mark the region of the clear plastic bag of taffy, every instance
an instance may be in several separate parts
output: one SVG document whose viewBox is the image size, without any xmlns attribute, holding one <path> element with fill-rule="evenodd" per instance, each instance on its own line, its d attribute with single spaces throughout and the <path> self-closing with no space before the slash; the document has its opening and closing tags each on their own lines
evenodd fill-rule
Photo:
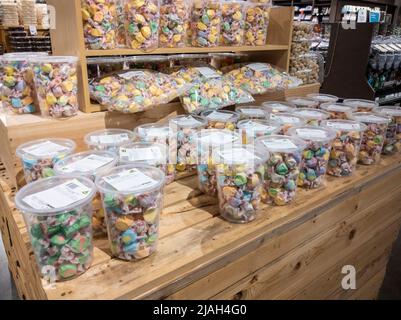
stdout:
<svg viewBox="0 0 401 320">
<path fill-rule="evenodd" d="M 50 282 L 69 280 L 83 273 L 90 267 L 93 257 L 92 228 L 92 202 L 96 189 L 92 181 L 86 178 L 73 175 L 67 175 L 48 178 L 35 182 L 24 187 L 16 194 L 15 203 L 18 209 L 22 211 L 40 274 L 45 281 Z"/>
<path fill-rule="evenodd" d="M 83 23 L 83 29 L 86 48 L 95 50 L 104 49 L 114 49 L 116 46 L 117 14 L 116 7 L 118 0 L 81 0 L 81 7 Z"/>
<path fill-rule="evenodd" d="M 160 15 L 159 7 L 160 5 L 160 0 L 126 0 L 125 4 L 126 20 L 125 26 L 126 28 L 126 34 L 127 46 L 132 49 L 151 50 L 156 49 L 158 46 Z"/>
<path fill-rule="evenodd" d="M 125 260 L 131 261 L 146 258 L 156 251 L 159 237 L 159 224 L 163 203 L 163 190 L 165 178 L 165 174 L 160 169 L 150 166 L 136 164 L 117 167 L 96 178 L 96 185 L 101 195 L 104 209 L 106 214 L 106 220 L 109 242 L 113 256 Z"/>
<path fill-rule="evenodd" d="M 239 118 L 239 114 L 235 112 L 226 110 L 211 110 L 203 112 L 202 112 L 201 116 L 205 117 L 208 121 L 208 129 L 225 129 L 233 131 L 236 129 L 237 122 Z"/>
<path fill-rule="evenodd" d="M 343 103 L 349 105 L 356 107 L 357 110 L 355 111 L 360 112 L 374 112 L 377 107 L 379 107 L 379 104 L 374 101 L 370 100 L 358 99 L 344 99 Z"/>
<path fill-rule="evenodd" d="M 115 0 L 116 6 L 116 28 L 115 35 L 116 43 L 116 47 L 123 48 L 125 48 L 127 43 L 126 37 L 125 24 L 126 19 L 125 6 L 125 0 Z"/>
<path fill-rule="evenodd" d="M 300 170 L 297 182 L 298 186 L 303 188 L 310 189 L 318 188 L 324 185 L 329 160 L 332 147 L 332 143 L 336 136 L 336 132 L 329 128 L 306 126 L 293 128 L 288 131 L 289 135 L 302 139 L 306 142 L 306 147 L 302 154 L 303 159 Z"/>
<path fill-rule="evenodd" d="M 350 119 L 351 114 L 356 111 L 356 107 L 355 107 L 351 105 L 347 105 L 343 103 L 337 103 L 327 102 L 329 103 L 324 103 L 320 105 L 320 109 L 329 112 L 330 116 L 329 119 L 344 119 L 342 120 Z"/>
<path fill-rule="evenodd" d="M 269 157 L 269 153 L 255 146 L 245 145 L 247 146 L 235 146 L 214 152 L 213 159 L 216 164 L 217 186 L 220 213 L 224 219 L 234 223 L 247 223 L 253 221 L 256 217 L 261 201 L 261 196 L 263 180 L 265 173 L 264 165 Z"/>
<path fill-rule="evenodd" d="M 348 176 L 355 172 L 362 140 L 363 132 L 368 128 L 365 124 L 352 120 L 331 119 L 331 120 L 322 121 L 321 126 L 329 128 L 336 131 L 336 137 L 332 144 L 332 148 L 328 164 L 327 174 L 338 177 Z"/>
<path fill-rule="evenodd" d="M 47 178 L 55 175 L 54 166 L 57 162 L 63 159 L 73 153 L 76 147 L 76 145 L 74 141 L 67 139 L 43 139 L 31 141 L 18 146 L 16 150 L 16 155 L 21 161 L 24 173 L 26 183 L 30 183 L 40 179 Z"/>
<path fill-rule="evenodd" d="M 244 44 L 247 46 L 262 46 L 266 44 L 267 34 L 269 22 L 270 9 L 270 5 L 262 3 L 248 2 L 245 8 L 245 39 Z"/>
<path fill-rule="evenodd" d="M 277 133 L 280 135 L 288 135 L 288 130 L 295 127 L 302 126 L 306 124 L 306 119 L 298 115 L 295 115 L 291 113 L 272 113 L 269 118 L 280 125 L 280 131 Z"/>
<path fill-rule="evenodd" d="M 257 138 L 265 136 L 273 135 L 277 134 L 280 130 L 281 126 L 280 124 L 271 120 L 246 119 L 248 120 L 242 120 L 237 123 L 238 131 L 241 135 L 243 144 L 253 144 Z"/>
<path fill-rule="evenodd" d="M 319 126 L 321 122 L 322 121 L 330 118 L 330 113 L 326 111 L 318 109 L 308 108 L 299 108 L 295 110 L 294 110 L 293 114 L 296 115 L 303 117 L 306 121 L 307 125 L 310 125 Z"/>
<path fill-rule="evenodd" d="M 122 129 L 106 129 L 104 130 L 100 130 L 88 133 L 84 138 L 84 141 L 88 148 L 88 149 L 101 151 L 103 150 L 111 152 L 115 154 L 118 154 L 120 146 L 127 143 L 132 142 L 134 138 L 133 132 L 128 130 Z"/>
<path fill-rule="evenodd" d="M 293 201 L 296 195 L 297 187 L 297 181 L 302 163 L 302 153 L 306 146 L 306 143 L 302 140 L 295 137 L 274 135 L 272 136 L 267 136 L 256 139 L 256 145 L 263 150 L 270 153 L 270 157 L 265 164 L 265 171 L 263 188 L 262 193 L 262 201 L 265 203 L 272 204 L 280 206 L 285 205 Z"/>
<path fill-rule="evenodd" d="M 396 154 L 400 153 L 401 149 L 401 107 L 393 106 L 384 106 L 377 109 L 377 113 L 383 114 L 391 118 L 391 121 L 388 126 L 387 130 L 386 137 L 383 148 L 383 154 Z"/>
<path fill-rule="evenodd" d="M 221 4 L 221 20 L 220 45 L 225 46 L 240 46 L 244 43 L 245 21 L 245 14 L 247 2 L 243 1 L 223 1 Z"/>
<path fill-rule="evenodd" d="M 293 42 L 306 41 L 311 41 L 313 36 L 313 31 L 314 23 L 313 23 L 306 21 L 294 21 L 293 23 L 293 27 L 292 38 Z"/>
</svg>

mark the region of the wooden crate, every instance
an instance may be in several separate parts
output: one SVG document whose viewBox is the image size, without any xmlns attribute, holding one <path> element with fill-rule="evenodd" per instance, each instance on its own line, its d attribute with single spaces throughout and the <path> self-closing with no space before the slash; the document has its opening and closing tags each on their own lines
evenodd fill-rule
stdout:
<svg viewBox="0 0 401 320">
<path fill-rule="evenodd" d="M 203 195 L 196 187 L 196 176 L 188 177 L 165 187 L 165 206 L 161 218 L 159 247 L 155 254 L 139 262 L 125 262 L 111 257 L 106 238 L 95 240 L 94 263 L 86 273 L 75 279 L 50 286 L 41 281 L 38 274 L 28 236 L 21 214 L 14 208 L 13 199 L 14 189 L 10 188 L 3 169 L 1 176 L 0 209 L 0 226 L 9 262 L 9 266 L 21 297 L 27 299 L 375 299 L 383 279 L 392 244 L 398 233 L 401 222 L 401 156 L 384 157 L 380 165 L 360 166 L 352 177 L 342 178 L 328 177 L 327 188 L 316 190 L 300 190 L 295 202 L 285 207 L 264 206 L 254 222 L 244 225 L 230 224 L 219 217 L 216 199 Z M 356 269 L 357 289 L 347 291 L 341 288 L 341 270 L 344 265 L 353 265 Z"/>
</svg>

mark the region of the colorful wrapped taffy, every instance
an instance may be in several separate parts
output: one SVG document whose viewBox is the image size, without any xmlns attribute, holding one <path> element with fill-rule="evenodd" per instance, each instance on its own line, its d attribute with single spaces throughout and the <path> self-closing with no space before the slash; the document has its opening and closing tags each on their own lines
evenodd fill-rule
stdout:
<svg viewBox="0 0 401 320">
<path fill-rule="evenodd" d="M 127 261 L 138 260 L 147 257 L 156 251 L 159 234 L 159 221 L 163 203 L 163 189 L 165 177 L 163 172 L 159 169 L 154 167 L 143 165 L 127 165 L 112 169 L 107 173 L 97 178 L 96 185 L 102 197 L 103 206 L 106 213 L 106 221 L 110 246 L 112 254 L 116 257 Z"/>
<path fill-rule="evenodd" d="M 228 130 L 210 129 L 197 132 L 194 137 L 198 152 L 198 164 L 197 168 L 198 172 L 198 182 L 199 190 L 208 195 L 217 195 L 216 171 L 215 166 L 216 164 L 213 158 L 214 152 L 221 151 L 230 148 L 234 145 L 241 145 L 241 138 L 239 134 Z"/>
<path fill-rule="evenodd" d="M 239 117 L 238 113 L 231 111 L 221 110 L 217 111 L 211 110 L 213 111 L 205 111 L 200 115 L 204 117 L 208 120 L 208 124 L 207 128 L 210 129 L 227 129 L 233 131 L 236 129 L 236 125 L 239 118 Z"/>
<path fill-rule="evenodd" d="M 159 0 L 126 0 L 125 4 L 126 20 L 126 36 L 127 46 L 133 49 L 150 50 L 158 48 L 159 26 L 159 19 L 160 15 L 159 10 Z"/>
<path fill-rule="evenodd" d="M 321 122 L 322 121 L 328 119 L 331 115 L 326 111 L 318 109 L 308 108 L 299 108 L 295 110 L 294 110 L 293 114 L 296 115 L 303 117 L 306 121 L 306 124 L 309 125 L 319 126 Z"/>
<path fill-rule="evenodd" d="M 329 119 L 341 119 L 345 120 L 350 119 L 351 114 L 356 111 L 356 107 L 342 103 L 334 103 L 328 102 L 330 103 L 324 103 L 320 105 L 320 109 L 326 111 L 330 114 Z"/>
<path fill-rule="evenodd" d="M 291 103 L 295 105 L 298 108 L 318 108 L 320 104 L 321 103 L 316 100 L 311 98 L 303 97 L 288 97 L 290 98 L 286 98 L 286 101 Z"/>
<path fill-rule="evenodd" d="M 298 186 L 308 189 L 312 189 L 320 187 L 324 185 L 329 160 L 332 147 L 332 143 L 336 136 L 336 132 L 331 129 L 321 127 L 301 126 L 303 127 L 293 128 L 289 130 L 289 135 L 299 138 L 306 142 L 306 146 L 302 154 L 303 160 L 301 165 L 297 183 Z"/>
<path fill-rule="evenodd" d="M 277 134 L 281 128 L 280 124 L 270 120 L 247 119 L 245 120 L 239 121 L 237 125 L 238 129 L 242 136 L 242 140 L 243 144 L 253 144 L 257 138 L 274 134 Z"/>
<path fill-rule="evenodd" d="M 270 120 L 271 120 L 281 125 L 281 128 L 278 134 L 281 135 L 287 135 L 288 130 L 291 128 L 305 125 L 306 123 L 306 119 L 300 116 L 289 113 L 276 113 L 270 115 Z"/>
<path fill-rule="evenodd" d="M 263 107 L 257 106 L 237 106 L 235 110 L 239 115 L 239 120 L 252 119 L 257 119 L 264 120 L 267 118 L 267 114 Z"/>
<path fill-rule="evenodd" d="M 262 193 L 262 201 L 265 203 L 272 204 L 280 206 L 285 205 L 293 201 L 296 195 L 297 185 L 297 181 L 302 163 L 302 153 L 306 146 L 306 144 L 303 140 L 289 136 L 279 136 L 268 136 L 257 139 L 256 143 L 258 147 L 270 153 L 270 157 L 265 164 L 264 187 Z"/>
<path fill-rule="evenodd" d="M 221 2 L 216 0 L 193 0 L 192 5 L 191 16 L 191 20 L 190 35 L 192 40 L 191 43 L 193 47 L 213 47 L 217 46 L 219 42 L 221 22 Z"/>
<path fill-rule="evenodd" d="M 132 131 L 121 129 L 107 129 L 103 130 L 100 130 L 92 132 L 88 134 L 83 138 L 88 148 L 92 150 L 99 150 L 99 151 L 103 150 L 111 152 L 117 155 L 119 151 L 119 147 L 123 145 L 133 141 L 134 135 Z"/>
<path fill-rule="evenodd" d="M 277 101 L 269 101 L 262 103 L 262 105 L 263 109 L 264 108 L 268 115 L 279 113 L 290 113 L 294 111 L 296 107 L 295 105 L 289 102 Z"/>
<path fill-rule="evenodd" d="M 379 105 L 374 101 L 361 99 L 346 99 L 342 102 L 345 104 L 350 105 L 356 107 L 357 110 L 355 111 L 360 112 L 370 112 L 375 111 L 375 107 L 376 109 Z"/>
<path fill-rule="evenodd" d="M 119 161 L 120 165 L 135 164 L 141 164 L 156 167 L 163 171 L 166 175 L 166 179 L 165 183 L 168 184 L 172 183 L 175 179 L 175 166 L 168 163 L 168 150 L 165 144 L 154 143 L 146 142 L 139 142 L 135 143 L 131 143 L 122 145 L 119 150 Z"/>
<path fill-rule="evenodd" d="M 244 42 L 245 13 L 247 3 L 243 1 L 224 1 L 221 6 L 221 10 L 222 14 L 221 18 L 222 20 L 221 26 L 220 41 L 220 45 L 225 46 L 241 46 Z"/>
<path fill-rule="evenodd" d="M 83 23 L 83 28 L 86 48 L 95 50 L 104 49 L 114 49 L 116 45 L 117 14 L 116 7 L 117 0 L 81 0 L 81 7 Z"/>
<path fill-rule="evenodd" d="M 391 121 L 388 126 L 385 140 L 383 150 L 383 154 L 395 154 L 400 153 L 401 149 L 401 107 L 391 106 L 383 106 L 376 111 L 387 116 L 391 118 Z"/>
<path fill-rule="evenodd" d="M 115 0 L 116 2 L 116 29 L 115 34 L 116 40 L 116 47 L 123 48 L 125 48 L 127 43 L 126 38 L 125 22 L 126 18 L 125 13 L 125 0 Z"/>
<path fill-rule="evenodd" d="M 24 187 L 16 194 L 15 203 L 18 209 L 22 211 L 30 238 L 32 247 L 41 276 L 49 282 L 68 280 L 82 274 L 90 267 L 93 255 L 92 232 L 92 201 L 96 190 L 92 181 L 86 178 L 68 175 L 64 176 L 53 177 L 35 182 Z"/>
<path fill-rule="evenodd" d="M 265 4 L 257 3 L 247 3 L 245 10 L 245 40 L 244 44 L 250 46 L 262 46 L 266 44 L 267 34 L 268 27 L 269 21 L 270 6 Z"/>
<path fill-rule="evenodd" d="M 363 134 L 361 146 L 359 154 L 359 163 L 366 165 L 379 164 L 386 136 L 388 124 L 392 121 L 390 117 L 382 115 L 369 112 L 357 112 L 352 114 L 352 119 L 359 122 L 364 123 L 367 127 Z"/>
<path fill-rule="evenodd" d="M 333 95 L 327 94 L 315 93 L 311 93 L 313 94 L 308 94 L 307 97 L 312 99 L 318 102 L 319 104 L 320 107 L 322 104 L 329 103 L 335 104 L 339 99 L 338 97 Z"/>
<path fill-rule="evenodd" d="M 53 168 L 56 162 L 68 156 L 74 152 L 76 145 L 72 140 L 66 139 L 42 139 L 40 140 L 36 140 L 25 143 L 19 146 L 16 151 L 16 155 L 20 158 L 24 172 L 25 179 L 27 183 L 30 183 L 37 180 L 50 177 L 55 175 Z"/>
<path fill-rule="evenodd" d="M 194 140 L 194 134 L 201 130 L 206 128 L 207 124 L 207 120 L 203 117 L 186 115 L 182 115 L 174 118 L 170 120 L 170 127 L 173 132 L 177 142 L 177 159 L 176 170 L 179 172 L 189 171 L 190 172 L 196 170 L 197 158 L 197 152 L 196 143 Z"/>
<path fill-rule="evenodd" d="M 188 32 L 190 12 L 190 2 L 187 0 L 161 0 L 160 13 L 159 47 L 166 47 L 171 48 L 184 47 L 187 41 L 186 37 Z"/>
<path fill-rule="evenodd" d="M 219 204 L 219 210 L 222 217 L 227 220 L 234 223 L 245 223 L 253 221 L 256 217 L 257 211 L 260 205 L 261 199 L 261 192 L 264 173 L 264 164 L 269 157 L 268 153 L 252 146 L 233 146 L 232 148 L 215 151 L 214 157 L 216 165 L 217 185 Z"/>
<path fill-rule="evenodd" d="M 362 140 L 362 136 L 367 127 L 362 123 L 351 120 L 345 120 L 335 119 L 333 120 L 326 120 L 322 122 L 322 126 L 335 130 L 337 134 L 335 139 L 332 144 L 332 149 L 330 154 L 330 158 L 328 163 L 327 174 L 338 177 L 348 176 L 355 172 L 360 148 Z"/>
<path fill-rule="evenodd" d="M 55 118 L 70 117 L 75 116 L 78 111 L 78 104 L 77 95 L 78 91 L 77 72 L 77 64 L 78 58 L 70 56 L 57 56 L 39 57 L 31 60 L 31 64 L 34 72 L 34 81 L 37 93 L 38 100 L 41 112 L 43 116 L 50 116 Z"/>
</svg>

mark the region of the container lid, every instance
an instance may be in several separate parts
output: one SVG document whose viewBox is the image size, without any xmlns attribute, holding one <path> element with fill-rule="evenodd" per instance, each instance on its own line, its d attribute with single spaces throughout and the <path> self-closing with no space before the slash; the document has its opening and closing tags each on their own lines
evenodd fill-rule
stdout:
<svg viewBox="0 0 401 320">
<path fill-rule="evenodd" d="M 294 104 L 298 107 L 311 108 L 315 108 L 318 106 L 318 102 L 315 100 L 310 98 L 304 97 L 289 97 L 285 100 Z"/>
<path fill-rule="evenodd" d="M 237 107 L 236 108 L 236 112 L 248 118 L 265 118 L 266 116 L 266 114 L 265 109 L 259 106 L 239 106 Z"/>
<path fill-rule="evenodd" d="M 401 107 L 393 106 L 382 106 L 376 110 L 376 112 L 390 116 L 396 117 L 400 117 L 401 115 Z"/>
<path fill-rule="evenodd" d="M 352 112 L 356 111 L 357 108 L 356 107 L 352 105 L 348 105 L 343 103 L 335 103 L 327 102 L 329 103 L 325 103 L 320 106 L 320 109 L 331 112 Z"/>
<path fill-rule="evenodd" d="M 351 118 L 354 120 L 365 123 L 382 124 L 383 124 L 391 122 L 391 119 L 387 116 L 381 115 L 377 113 L 369 112 L 356 112 L 351 115 Z"/>
<path fill-rule="evenodd" d="M 115 166 L 117 162 L 117 158 L 115 154 L 107 151 L 99 151 L 94 150 L 90 151 L 84 152 L 74 154 L 63 159 L 59 161 L 55 164 L 54 169 L 57 175 L 63 175 L 70 174 L 83 175 L 88 177 L 92 177 L 103 171 Z"/>
<path fill-rule="evenodd" d="M 98 145 L 107 146 L 119 146 L 133 140 L 134 136 L 132 131 L 121 129 L 106 129 L 104 130 L 100 130 L 92 132 L 86 135 L 84 139 L 85 143 L 89 146 L 94 146 Z"/>
<path fill-rule="evenodd" d="M 292 128 L 288 131 L 289 135 L 297 137 L 303 140 L 309 141 L 313 141 L 326 143 L 332 141 L 336 136 L 336 132 L 333 130 L 328 128 L 309 126 L 301 126 L 303 127 Z"/>
<path fill-rule="evenodd" d="M 169 127 L 168 123 L 150 123 L 148 124 L 140 125 L 134 129 L 135 134 L 140 137 L 168 137 L 171 131 Z"/>
<path fill-rule="evenodd" d="M 116 167 L 97 177 L 96 181 L 96 185 L 99 191 L 103 193 L 124 194 L 139 194 L 154 191 L 162 187 L 165 181 L 165 175 L 159 168 L 141 164 L 130 164 L 127 165 Z"/>
<path fill-rule="evenodd" d="M 16 154 L 19 158 L 27 158 L 27 157 L 35 159 L 53 158 L 59 155 L 64 155 L 72 153 L 75 150 L 76 146 L 75 142 L 69 139 L 48 138 L 50 139 L 43 139 L 31 141 L 23 144 L 17 147 Z"/>
<path fill-rule="evenodd" d="M 317 101 L 321 103 L 324 102 L 336 102 L 340 99 L 336 96 L 328 94 L 312 93 L 313 94 L 308 94 L 307 97 Z"/>
<path fill-rule="evenodd" d="M 218 150 L 214 153 L 214 157 L 215 163 L 221 163 L 229 165 L 239 165 L 256 164 L 260 164 L 266 162 L 269 158 L 269 153 L 262 149 L 258 147 L 249 145 L 235 145 L 230 148 L 225 148 L 222 150 Z"/>
<path fill-rule="evenodd" d="M 261 147 L 270 152 L 290 153 L 303 151 L 306 147 L 306 142 L 301 139 L 292 136 L 278 135 L 273 135 L 271 136 L 266 136 L 256 139 L 256 145 Z"/>
<path fill-rule="evenodd" d="M 270 119 L 283 125 L 302 125 L 306 123 L 306 121 L 302 116 L 289 113 L 279 113 L 275 114 L 271 114 L 270 116 Z"/>
<path fill-rule="evenodd" d="M 172 121 L 170 122 L 175 124 L 179 127 L 186 128 L 195 128 L 204 127 L 207 125 L 207 121 L 204 117 L 191 115 L 181 115 L 169 120 Z"/>
<path fill-rule="evenodd" d="M 297 115 L 301 116 L 307 120 L 313 119 L 314 120 L 324 120 L 328 118 L 329 118 L 330 114 L 326 111 L 317 109 L 309 108 L 300 108 L 292 112 L 296 115 Z"/>
<path fill-rule="evenodd" d="M 333 120 L 328 120 L 322 121 L 321 126 L 323 127 L 327 127 L 336 130 L 347 132 L 354 131 L 358 132 L 362 132 L 366 130 L 367 126 L 363 123 L 352 120 L 331 119 Z"/>
<path fill-rule="evenodd" d="M 235 122 L 239 119 L 239 114 L 236 112 L 224 110 L 208 110 L 210 111 L 205 111 L 200 115 L 206 118 L 210 121 L 225 122 Z"/>
<path fill-rule="evenodd" d="M 355 106 L 359 108 L 367 108 L 378 107 L 378 104 L 374 101 L 370 100 L 358 99 L 344 99 L 343 103 L 345 104 L 349 104 Z"/>
<path fill-rule="evenodd" d="M 244 120 L 240 121 L 237 125 L 238 129 L 243 129 L 247 131 L 258 132 L 268 132 L 268 134 L 273 134 L 277 133 L 280 129 L 280 124 L 274 121 L 268 120 L 248 119 L 250 120 Z"/>
<path fill-rule="evenodd" d="M 120 146 L 119 151 L 119 159 L 120 163 L 128 164 L 133 163 L 138 163 L 149 164 L 153 165 L 163 163 L 164 165 L 167 161 L 167 153 L 166 146 L 158 143 L 136 142 L 138 143 L 131 143 Z"/>
<path fill-rule="evenodd" d="M 58 214 L 76 209 L 92 200 L 96 192 L 95 186 L 91 180 L 87 178 L 74 175 L 64 175 L 62 176 L 56 176 L 36 181 L 27 185 L 17 192 L 15 199 L 15 203 L 17 208 L 22 211 L 42 216 L 49 216 Z"/>
<path fill-rule="evenodd" d="M 290 102 L 276 101 L 270 101 L 262 103 L 262 107 L 265 109 L 266 112 L 271 113 L 291 112 L 296 108 L 296 105 Z"/>
<path fill-rule="evenodd" d="M 202 130 L 194 134 L 194 139 L 198 147 L 202 147 L 209 146 L 216 147 L 221 145 L 234 144 L 241 141 L 241 136 L 237 133 L 229 130 L 211 129 L 205 129 L 207 130 Z"/>
</svg>

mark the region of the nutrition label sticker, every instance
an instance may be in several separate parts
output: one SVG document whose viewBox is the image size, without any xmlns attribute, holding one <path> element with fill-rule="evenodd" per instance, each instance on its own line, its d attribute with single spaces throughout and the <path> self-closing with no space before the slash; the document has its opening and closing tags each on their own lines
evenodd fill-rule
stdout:
<svg viewBox="0 0 401 320">
<path fill-rule="evenodd" d="M 133 168 L 135 169 L 126 170 L 111 176 L 105 177 L 102 179 L 105 181 L 118 191 L 123 191 L 139 189 L 147 187 L 151 187 L 157 184 L 158 182 L 137 169 Z"/>
<path fill-rule="evenodd" d="M 206 67 L 199 67 L 197 68 L 196 68 L 202 75 L 203 76 L 208 79 L 215 78 L 219 78 L 222 76 L 214 70 L 210 68 Z"/>
<path fill-rule="evenodd" d="M 327 124 L 329 127 L 340 130 L 358 130 L 360 129 L 360 125 L 357 123 L 338 122 L 334 122 L 328 121 Z"/>
<path fill-rule="evenodd" d="M 142 161 L 157 160 L 161 161 L 163 160 L 163 156 L 161 151 L 160 148 L 156 147 L 151 147 L 147 148 L 134 148 L 130 149 L 124 148 L 120 148 L 120 157 L 122 160 L 131 161 Z"/>
<path fill-rule="evenodd" d="M 267 64 L 259 63 L 254 63 L 247 65 L 247 67 L 255 71 L 259 72 L 268 71 L 268 69 L 269 69 Z"/>
<path fill-rule="evenodd" d="M 129 137 L 128 134 L 124 133 L 124 134 L 103 135 L 96 136 L 92 136 L 91 138 L 91 142 L 95 143 L 106 144 L 118 144 L 127 141 L 129 141 Z"/>
<path fill-rule="evenodd" d="M 62 171 L 67 173 L 76 171 L 81 172 L 86 172 L 93 171 L 104 166 L 113 161 L 113 158 L 100 156 L 98 155 L 93 154 L 65 166 L 61 168 Z"/>
<path fill-rule="evenodd" d="M 296 131 L 298 135 L 302 138 L 327 138 L 327 134 L 326 131 L 317 129 L 297 129 Z"/>
<path fill-rule="evenodd" d="M 45 141 L 23 149 L 24 152 L 34 156 L 41 157 L 47 156 L 51 156 L 61 152 L 69 150 L 68 149 L 68 148 L 62 145 L 60 145 L 50 141 Z"/>
<path fill-rule="evenodd" d="M 211 120 L 222 121 L 224 122 L 228 120 L 233 116 L 232 114 L 215 111 L 214 111 L 208 115 L 207 118 Z"/>
<path fill-rule="evenodd" d="M 243 108 L 245 109 L 240 109 L 241 112 L 247 116 L 256 117 L 264 117 L 265 115 L 264 111 L 260 109 L 254 108 Z"/>
<path fill-rule="evenodd" d="M 72 179 L 55 187 L 27 196 L 22 200 L 32 207 L 36 209 L 56 209 L 65 207 L 75 203 L 86 198 L 91 191 L 92 190 L 81 183 L 81 182 L 76 179 Z"/>
<path fill-rule="evenodd" d="M 278 150 L 293 149 L 297 149 L 297 147 L 291 140 L 287 139 L 279 139 L 277 140 L 267 140 L 262 141 L 265 146 L 269 149 Z"/>
</svg>

